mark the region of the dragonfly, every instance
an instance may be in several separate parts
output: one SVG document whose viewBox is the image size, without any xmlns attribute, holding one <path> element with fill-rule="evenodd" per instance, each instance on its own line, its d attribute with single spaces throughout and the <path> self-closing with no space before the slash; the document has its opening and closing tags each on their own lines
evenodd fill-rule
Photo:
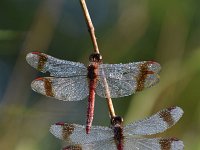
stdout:
<svg viewBox="0 0 200 150">
<path fill-rule="evenodd" d="M 159 80 L 159 76 L 158 74 L 161 68 L 160 64 L 156 62 L 150 61 L 146 61 L 136 62 L 124 64 L 102 64 L 102 57 L 100 54 L 96 53 L 91 54 L 89 58 L 89 64 L 87 68 L 83 63 L 76 62 L 58 59 L 43 53 L 37 52 L 32 52 L 27 54 L 26 59 L 29 64 L 33 67 L 39 71 L 44 73 L 48 72 L 50 75 L 50 77 L 41 77 L 34 80 L 31 84 L 33 90 L 46 96 L 55 98 L 60 100 L 67 101 L 78 101 L 83 99 L 88 96 L 88 104 L 86 126 L 86 133 L 89 133 L 93 121 L 94 111 L 95 93 L 101 97 L 107 98 L 107 93 L 104 82 L 106 78 L 110 95 L 111 98 L 115 98 L 127 96 L 131 95 L 137 91 L 141 91 L 145 88 L 151 87 L 156 84 Z"/>
<path fill-rule="evenodd" d="M 168 138 L 148 138 L 143 136 L 151 135 L 163 132 L 177 123 L 183 114 L 183 110 L 179 107 L 170 107 L 162 110 L 153 115 L 142 120 L 137 121 L 124 126 L 123 127 L 123 122 L 122 118 L 118 116 L 114 117 L 111 121 L 111 127 L 96 126 L 92 126 L 91 134 L 87 135 L 84 131 L 86 126 L 76 124 L 72 124 L 61 122 L 51 125 L 50 131 L 55 137 L 60 139 L 66 141 L 67 145 L 63 150 L 183 150 L 184 146 L 182 141 L 172 137 Z"/>
</svg>

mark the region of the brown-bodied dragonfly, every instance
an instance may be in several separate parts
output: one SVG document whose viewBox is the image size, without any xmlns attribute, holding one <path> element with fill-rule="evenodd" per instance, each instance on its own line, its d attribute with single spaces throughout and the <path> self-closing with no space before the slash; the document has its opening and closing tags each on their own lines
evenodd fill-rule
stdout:
<svg viewBox="0 0 200 150">
<path fill-rule="evenodd" d="M 85 126 L 74 124 L 63 123 L 61 122 L 50 126 L 50 132 L 56 137 L 67 142 L 67 146 L 63 150 L 183 150 L 184 146 L 183 142 L 175 138 L 148 138 L 143 136 L 151 135 L 163 132 L 169 128 L 176 124 L 183 114 L 183 110 L 179 107 L 169 107 L 171 108 L 164 109 L 158 112 L 150 117 L 144 119 L 127 125 L 123 127 L 123 121 L 121 117 L 114 117 L 111 121 L 111 128 L 107 127 L 97 126 L 91 126 L 91 132 L 88 136 L 85 132 Z"/>
<path fill-rule="evenodd" d="M 81 100 L 85 98 L 89 95 L 88 101 L 87 122 L 86 132 L 89 133 L 93 118 L 94 110 L 95 92 L 101 97 L 106 97 L 106 91 L 104 81 L 105 77 L 107 80 L 108 86 L 111 98 L 116 98 L 130 95 L 135 92 L 143 90 L 145 88 L 150 87 L 156 84 L 159 80 L 158 72 L 159 72 L 161 68 L 159 64 L 152 61 L 148 61 L 136 62 L 125 64 L 102 64 L 102 59 L 101 55 L 97 53 L 90 55 L 89 59 L 90 63 L 87 68 L 83 63 L 62 60 L 58 59 L 43 53 L 35 52 L 27 54 L 26 59 L 31 66 L 44 73 L 49 72 L 51 77 L 45 77 L 39 78 L 33 81 L 31 85 L 32 89 L 37 92 L 49 97 L 53 97 L 60 100 L 69 101 L 77 101 Z"/>
</svg>

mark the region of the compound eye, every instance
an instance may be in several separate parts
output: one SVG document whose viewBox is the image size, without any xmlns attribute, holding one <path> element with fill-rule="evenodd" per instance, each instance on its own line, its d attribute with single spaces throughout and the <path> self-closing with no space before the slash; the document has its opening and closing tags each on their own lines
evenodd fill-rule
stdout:
<svg viewBox="0 0 200 150">
<path fill-rule="evenodd" d="M 101 62 L 102 58 L 102 56 L 101 55 L 97 53 L 94 53 L 90 55 L 89 60 L 89 61 L 94 62 Z"/>
</svg>

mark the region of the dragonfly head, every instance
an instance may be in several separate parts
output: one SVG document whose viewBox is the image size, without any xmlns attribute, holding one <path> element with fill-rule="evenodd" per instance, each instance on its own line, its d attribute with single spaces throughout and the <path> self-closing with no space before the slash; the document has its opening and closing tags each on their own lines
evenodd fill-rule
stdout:
<svg viewBox="0 0 200 150">
<path fill-rule="evenodd" d="M 111 121 L 112 126 L 115 126 L 113 127 L 118 126 L 122 126 L 123 122 L 123 118 L 119 116 L 116 116 L 112 118 Z"/>
<path fill-rule="evenodd" d="M 94 53 L 90 55 L 89 60 L 90 62 L 94 62 L 101 63 L 102 61 L 102 56 L 98 53 Z"/>
</svg>

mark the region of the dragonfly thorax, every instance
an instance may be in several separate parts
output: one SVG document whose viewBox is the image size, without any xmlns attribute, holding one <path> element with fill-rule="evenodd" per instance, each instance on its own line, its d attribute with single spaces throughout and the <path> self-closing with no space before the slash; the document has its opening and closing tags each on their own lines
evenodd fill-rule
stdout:
<svg viewBox="0 0 200 150">
<path fill-rule="evenodd" d="M 114 127 L 114 138 L 118 144 L 121 140 L 122 140 L 124 136 L 123 135 L 123 128 L 121 127 Z"/>
<path fill-rule="evenodd" d="M 98 67 L 94 64 L 90 64 L 92 65 L 89 65 L 87 69 L 88 69 L 88 71 L 87 75 L 88 79 L 93 80 L 97 78 L 97 71 Z"/>
</svg>

